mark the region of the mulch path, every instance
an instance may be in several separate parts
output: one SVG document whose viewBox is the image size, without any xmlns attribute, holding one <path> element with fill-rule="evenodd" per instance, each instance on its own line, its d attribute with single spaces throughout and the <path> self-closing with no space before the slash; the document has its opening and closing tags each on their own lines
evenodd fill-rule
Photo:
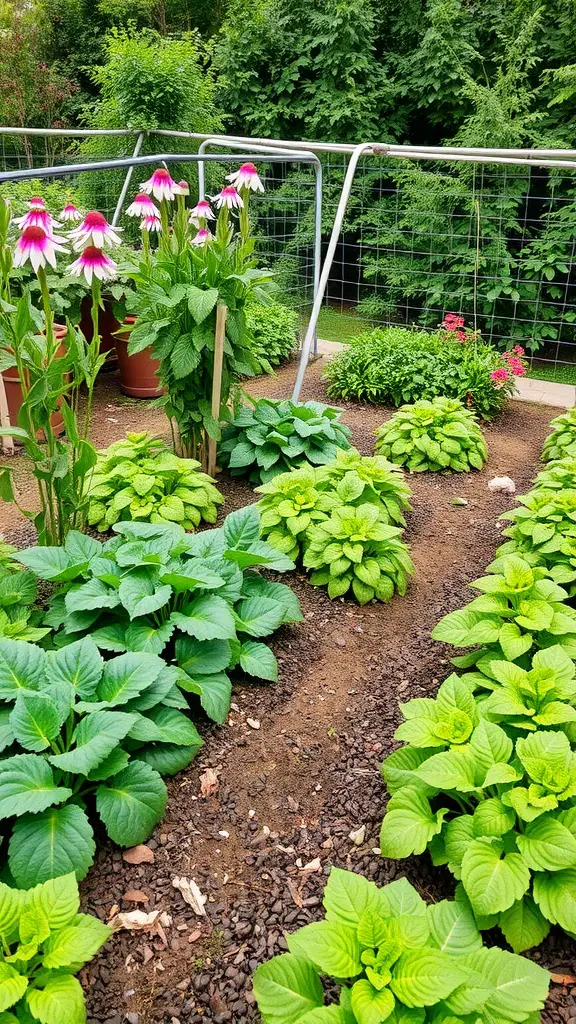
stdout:
<svg viewBox="0 0 576 1024">
<path fill-rule="evenodd" d="M 332 602 L 297 572 L 283 576 L 300 597 L 305 622 L 281 629 L 271 642 L 280 664 L 279 684 L 236 686 L 229 720 L 223 727 L 201 726 L 206 745 L 190 768 L 168 782 L 169 798 L 166 815 L 146 845 L 154 852 L 155 862 L 129 866 L 102 835 L 97 862 L 82 885 L 83 907 L 107 920 L 113 908 L 164 911 L 163 935 L 121 931 L 82 973 L 91 1024 L 225 1024 L 254 1024 L 260 1019 L 251 992 L 251 974 L 259 963 L 286 948 L 283 934 L 322 916 L 321 899 L 325 877 L 333 864 L 358 871 L 381 884 L 404 874 L 430 901 L 451 895 L 453 883 L 445 869 L 432 869 L 427 856 L 399 862 L 383 860 L 376 852 L 386 790 L 378 772 L 381 761 L 392 748 L 400 700 L 431 693 L 448 673 L 449 650 L 429 638 L 437 619 L 471 599 L 467 584 L 483 573 L 499 542 L 498 515 L 512 504 L 509 496 L 489 493 L 486 482 L 495 475 L 511 475 L 522 494 L 536 473 L 540 449 L 555 409 L 513 402 L 495 423 L 485 427 L 490 460 L 482 473 L 449 476 L 417 475 L 409 479 L 415 495 L 406 535 L 417 572 L 405 598 L 363 607 L 341 600 Z M 164 414 L 145 403 L 126 402 L 117 396 L 115 374 L 104 375 L 94 416 L 96 444 L 103 445 L 131 430 L 149 429 L 167 435 Z M 365 454 L 373 453 L 373 431 L 392 411 L 348 404 L 343 419 L 352 428 L 354 444 Z M 576 945 L 557 929 L 532 957 L 560 973 L 576 974 Z M 544 1018 L 548 1024 L 575 1024 L 576 997 L 555 983 Z M 175 876 L 193 878 L 208 897 L 206 918 L 197 918 L 171 883 Z M 291 364 L 274 377 L 251 382 L 248 392 L 284 398 L 290 394 L 296 368 Z M 218 482 L 226 498 L 225 513 L 254 500 L 248 485 L 222 476 Z M 29 525 L 15 520 L 12 508 L 0 507 L 0 527 L 13 542 L 32 542 Z M 325 400 L 321 362 L 310 367 L 302 397 Z M 215 794 L 202 798 L 200 777 L 208 766 L 217 771 L 219 784 Z M 132 889 L 148 897 L 145 904 L 123 898 Z M 19 458 L 18 476 L 25 490 L 28 486 L 25 466 Z M 364 835 L 359 846 L 348 836 L 364 826 Z M 467 506 L 451 506 L 452 497 L 466 497 Z"/>
</svg>

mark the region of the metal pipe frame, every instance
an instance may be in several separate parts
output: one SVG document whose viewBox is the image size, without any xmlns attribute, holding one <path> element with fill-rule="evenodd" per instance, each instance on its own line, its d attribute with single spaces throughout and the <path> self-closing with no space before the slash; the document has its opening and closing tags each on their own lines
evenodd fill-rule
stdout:
<svg viewBox="0 0 576 1024">
<path fill-rule="evenodd" d="M 295 156 L 297 162 L 301 162 L 300 158 L 306 156 L 314 167 L 315 175 L 314 244 L 313 301 L 317 294 L 320 280 L 321 264 L 322 203 L 323 197 L 323 177 L 322 164 L 315 154 L 304 151 L 295 152 L 288 149 L 282 149 L 278 147 L 257 144 L 252 147 L 265 155 L 272 151 L 284 154 L 288 160 Z M 231 148 L 243 148 L 244 142 L 222 141 L 216 137 L 208 137 L 199 145 L 198 155 L 204 155 L 208 146 L 227 146 Z M 199 199 L 205 199 L 205 170 L 203 160 L 198 165 Z M 317 356 L 317 333 L 315 330 L 313 344 L 313 353 Z"/>
</svg>

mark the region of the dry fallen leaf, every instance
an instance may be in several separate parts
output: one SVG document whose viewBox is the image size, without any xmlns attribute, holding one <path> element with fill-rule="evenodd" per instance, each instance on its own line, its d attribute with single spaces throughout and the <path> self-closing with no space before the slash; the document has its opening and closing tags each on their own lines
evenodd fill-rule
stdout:
<svg viewBox="0 0 576 1024">
<path fill-rule="evenodd" d="M 180 891 L 186 903 L 191 906 L 196 915 L 204 917 L 206 913 L 204 905 L 208 898 L 202 893 L 194 879 L 188 879 L 184 876 L 178 877 L 172 879 L 173 886 Z"/>
<path fill-rule="evenodd" d="M 562 974 L 551 972 L 551 977 L 552 981 L 558 984 L 565 985 L 572 985 L 576 984 L 576 976 L 569 974 Z"/>
<path fill-rule="evenodd" d="M 189 934 L 188 939 L 188 943 L 192 943 L 198 940 L 202 936 L 202 932 L 201 928 L 196 928 Z"/>
<path fill-rule="evenodd" d="M 129 902 L 145 903 L 149 901 L 149 897 L 141 890 L 129 890 L 123 895 L 122 899 Z"/>
<path fill-rule="evenodd" d="M 349 833 L 349 837 L 355 845 L 360 846 L 362 845 L 365 839 L 366 831 L 366 826 L 362 824 L 358 829 L 354 830 Z"/>
<path fill-rule="evenodd" d="M 306 873 L 309 874 L 314 872 L 321 871 L 322 867 L 321 862 L 319 856 L 301 868 L 302 873 Z"/>
<path fill-rule="evenodd" d="M 302 898 L 302 893 L 300 888 L 298 884 L 295 880 L 291 879 L 287 879 L 287 886 L 292 897 L 294 903 L 298 908 L 302 908 L 303 903 Z"/>
<path fill-rule="evenodd" d="M 200 777 L 200 794 L 202 798 L 206 798 L 216 793 L 219 787 L 218 771 L 222 769 L 215 769 L 208 767 Z"/>
<path fill-rule="evenodd" d="M 123 851 L 122 857 L 124 861 L 130 864 L 137 865 L 144 863 L 154 863 L 155 857 L 154 853 L 150 848 L 145 845 L 139 845 Z"/>
<path fill-rule="evenodd" d="M 159 909 L 148 913 L 138 910 L 128 912 L 122 913 L 117 913 L 109 922 L 110 927 L 115 931 L 124 929 L 129 930 L 140 930 L 153 931 L 160 913 Z"/>
</svg>

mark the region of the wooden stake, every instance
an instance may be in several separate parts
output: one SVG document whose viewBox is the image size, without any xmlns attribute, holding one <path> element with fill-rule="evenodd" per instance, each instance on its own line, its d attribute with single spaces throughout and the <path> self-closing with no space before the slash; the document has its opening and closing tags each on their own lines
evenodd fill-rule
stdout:
<svg viewBox="0 0 576 1024">
<path fill-rule="evenodd" d="M 223 305 L 218 305 L 216 311 L 216 320 L 213 377 L 211 413 L 214 419 L 219 422 L 220 415 L 223 357 L 227 311 L 227 307 Z M 216 460 L 217 444 L 214 439 L 208 437 L 208 450 L 207 471 L 210 476 L 214 477 L 216 469 Z"/>
<path fill-rule="evenodd" d="M 11 426 L 4 380 L 0 373 L 0 425 L 4 428 Z M 2 449 L 8 454 L 14 454 L 14 441 L 13 436 L 2 436 Z"/>
</svg>

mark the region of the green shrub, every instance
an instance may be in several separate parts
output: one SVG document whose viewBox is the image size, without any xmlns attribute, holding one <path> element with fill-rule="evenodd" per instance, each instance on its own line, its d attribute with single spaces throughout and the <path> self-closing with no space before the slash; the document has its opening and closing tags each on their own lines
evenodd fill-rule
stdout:
<svg viewBox="0 0 576 1024">
<path fill-rule="evenodd" d="M 253 409 L 245 406 L 223 430 L 223 440 L 218 449 L 219 462 L 235 476 L 248 475 L 251 482 L 266 483 L 279 474 L 304 464 L 322 465 L 335 458 L 339 449 L 349 449 L 351 430 L 339 421 L 342 410 L 313 401 L 300 404 L 288 400 L 252 399 Z"/>
<path fill-rule="evenodd" d="M 404 481 L 402 473 L 381 456 L 363 457 L 354 448 L 347 451 L 339 451 L 335 459 L 321 467 L 306 466 L 288 473 L 281 474 L 255 490 L 263 495 L 258 504 L 261 514 L 261 534 L 270 543 L 296 561 L 306 548 L 309 528 L 327 519 L 335 508 L 345 505 L 357 507 L 361 504 L 371 503 L 377 507 L 385 521 L 400 526 L 405 526 L 403 511 L 409 508 L 410 490 Z"/>
<path fill-rule="evenodd" d="M 177 750 L 180 768 L 190 762 L 203 743 L 194 726 L 178 709 L 188 707 L 176 685 L 180 671 L 152 653 L 127 653 L 105 663 L 91 637 L 87 637 L 51 653 L 23 641 L 0 640 L 0 696 L 2 700 L 2 746 L 5 754 L 0 762 L 0 818 L 15 819 L 8 848 L 9 870 L 19 886 L 29 887 L 72 870 L 80 880 L 94 861 L 95 842 L 85 803 L 94 797 L 96 810 L 111 840 L 125 847 L 144 842 L 162 816 L 166 802 L 166 788 L 154 765 Z"/>
<path fill-rule="evenodd" d="M 543 447 L 542 460 L 546 462 L 554 461 L 568 457 L 576 458 L 576 406 L 551 421 L 552 431 L 547 437 Z"/>
<path fill-rule="evenodd" d="M 88 634 L 102 650 L 154 653 L 179 664 L 176 681 L 185 692 L 197 695 L 206 714 L 221 724 L 227 717 L 232 686 L 227 671 L 238 668 L 249 675 L 266 680 L 277 679 L 277 662 L 271 650 L 261 640 L 284 623 L 303 619 L 298 601 L 288 586 L 262 578 L 258 567 L 281 571 L 293 568 L 292 561 L 259 539 L 259 516 L 255 505 L 229 514 L 222 528 L 190 535 L 178 524 L 117 523 L 113 529 L 117 535 L 104 544 L 84 536 L 85 549 L 77 553 L 74 534 L 63 548 L 30 548 L 18 556 L 39 578 L 61 584 L 51 600 L 46 623 L 56 629 L 55 644 L 60 647 Z M 171 760 L 163 756 L 160 770 L 165 773 Z M 174 772 L 182 767 L 176 750 Z"/>
<path fill-rule="evenodd" d="M 550 570 L 550 576 L 559 584 L 573 584 L 576 579 L 576 488 L 550 490 L 536 486 L 525 495 L 517 497 L 520 507 L 502 514 L 500 518 L 513 521 L 503 532 L 503 536 L 511 538 L 498 548 L 498 555 L 516 553 L 532 565 L 542 566 Z"/>
<path fill-rule="evenodd" d="M 573 889 L 576 860 L 576 755 L 562 727 L 576 721 L 575 665 L 558 645 L 536 653 L 529 671 L 509 661 L 494 661 L 487 667 L 492 675 L 480 677 L 491 694 L 476 696 L 478 673 L 450 677 L 441 685 L 436 699 L 420 698 L 400 706 L 405 719 L 395 736 L 408 744 L 385 759 L 382 770 L 391 795 L 380 836 L 380 849 L 384 857 L 402 858 L 429 849 L 435 865 L 445 864 L 460 881 L 481 929 L 499 926 L 515 952 L 540 944 L 553 923 L 573 934 L 576 929 Z"/>
<path fill-rule="evenodd" d="M 275 957 L 258 968 L 254 976 L 254 992 L 264 1024 L 379 1024 L 387 1019 L 393 1024 L 431 1024 L 438 1021 L 478 1020 L 508 1022 L 537 1021 L 549 991 L 550 975 L 537 964 L 497 948 L 485 948 L 466 900 L 461 895 L 453 902 L 446 900 L 428 906 L 405 877 L 380 887 L 357 874 L 332 867 L 324 893 L 325 920 L 309 924 L 286 937 L 289 952 Z M 335 984 L 339 1002 L 326 1005 L 321 976 Z"/>
<path fill-rule="evenodd" d="M 396 405 L 443 396 L 462 400 L 480 416 L 487 419 L 495 415 L 515 389 L 514 377 L 506 360 L 492 347 L 482 342 L 462 343 L 445 339 L 442 332 L 430 333 L 410 331 L 399 328 L 379 328 L 356 340 L 349 350 L 341 352 L 330 361 L 325 372 L 329 397 Z M 506 380 L 494 381 L 491 375 L 495 370 L 506 371 Z"/>
<path fill-rule="evenodd" d="M 309 528 L 302 565 L 313 570 L 309 579 L 314 586 L 327 585 L 330 599 L 345 595 L 351 588 L 359 603 L 363 605 L 374 598 L 383 601 L 390 600 L 396 589 L 402 596 L 406 592 L 408 576 L 415 571 L 407 548 L 400 538 L 403 530 L 388 525 L 375 505 L 366 502 L 357 508 L 347 505 L 335 508 L 327 520 Z"/>
<path fill-rule="evenodd" d="M 0 919 L 2 923 L 3 950 L 0 956 L 0 970 L 2 977 L 2 1024 L 34 1023 L 51 1024 L 60 1021 L 70 1024 L 85 1024 L 86 1010 L 82 987 L 74 975 L 94 957 L 113 931 L 96 917 L 79 912 L 79 896 L 77 882 L 73 872 L 26 890 L 14 889 L 0 882 Z"/>
<path fill-rule="evenodd" d="M 534 481 L 534 489 L 543 489 L 556 491 L 565 489 L 576 490 L 576 455 L 572 456 L 567 456 L 548 463 L 543 470 L 539 472 Z"/>
<path fill-rule="evenodd" d="M 199 471 L 201 464 L 193 460 L 179 458 L 166 448 L 163 441 L 145 433 L 128 433 L 126 438 L 99 452 L 97 462 L 89 482 L 87 521 L 101 532 L 108 531 L 116 522 L 134 520 L 156 523 L 178 522 L 187 530 L 193 530 L 202 522 L 215 523 L 217 516 L 217 506 L 223 504 L 224 499 L 209 476 Z"/>
<path fill-rule="evenodd" d="M 297 312 L 277 302 L 273 302 L 268 305 L 251 301 L 246 308 L 246 327 L 252 338 L 250 346 L 254 355 L 260 363 L 264 371 L 268 372 L 292 356 L 298 346 L 299 317 Z"/>
<path fill-rule="evenodd" d="M 459 400 L 438 397 L 431 400 L 421 400 L 411 405 L 405 405 L 376 431 L 376 450 L 392 462 L 405 467 L 412 472 L 441 471 L 467 472 L 473 469 L 481 469 L 487 457 L 486 447 L 483 435 L 472 413 L 465 408 Z"/>
</svg>

